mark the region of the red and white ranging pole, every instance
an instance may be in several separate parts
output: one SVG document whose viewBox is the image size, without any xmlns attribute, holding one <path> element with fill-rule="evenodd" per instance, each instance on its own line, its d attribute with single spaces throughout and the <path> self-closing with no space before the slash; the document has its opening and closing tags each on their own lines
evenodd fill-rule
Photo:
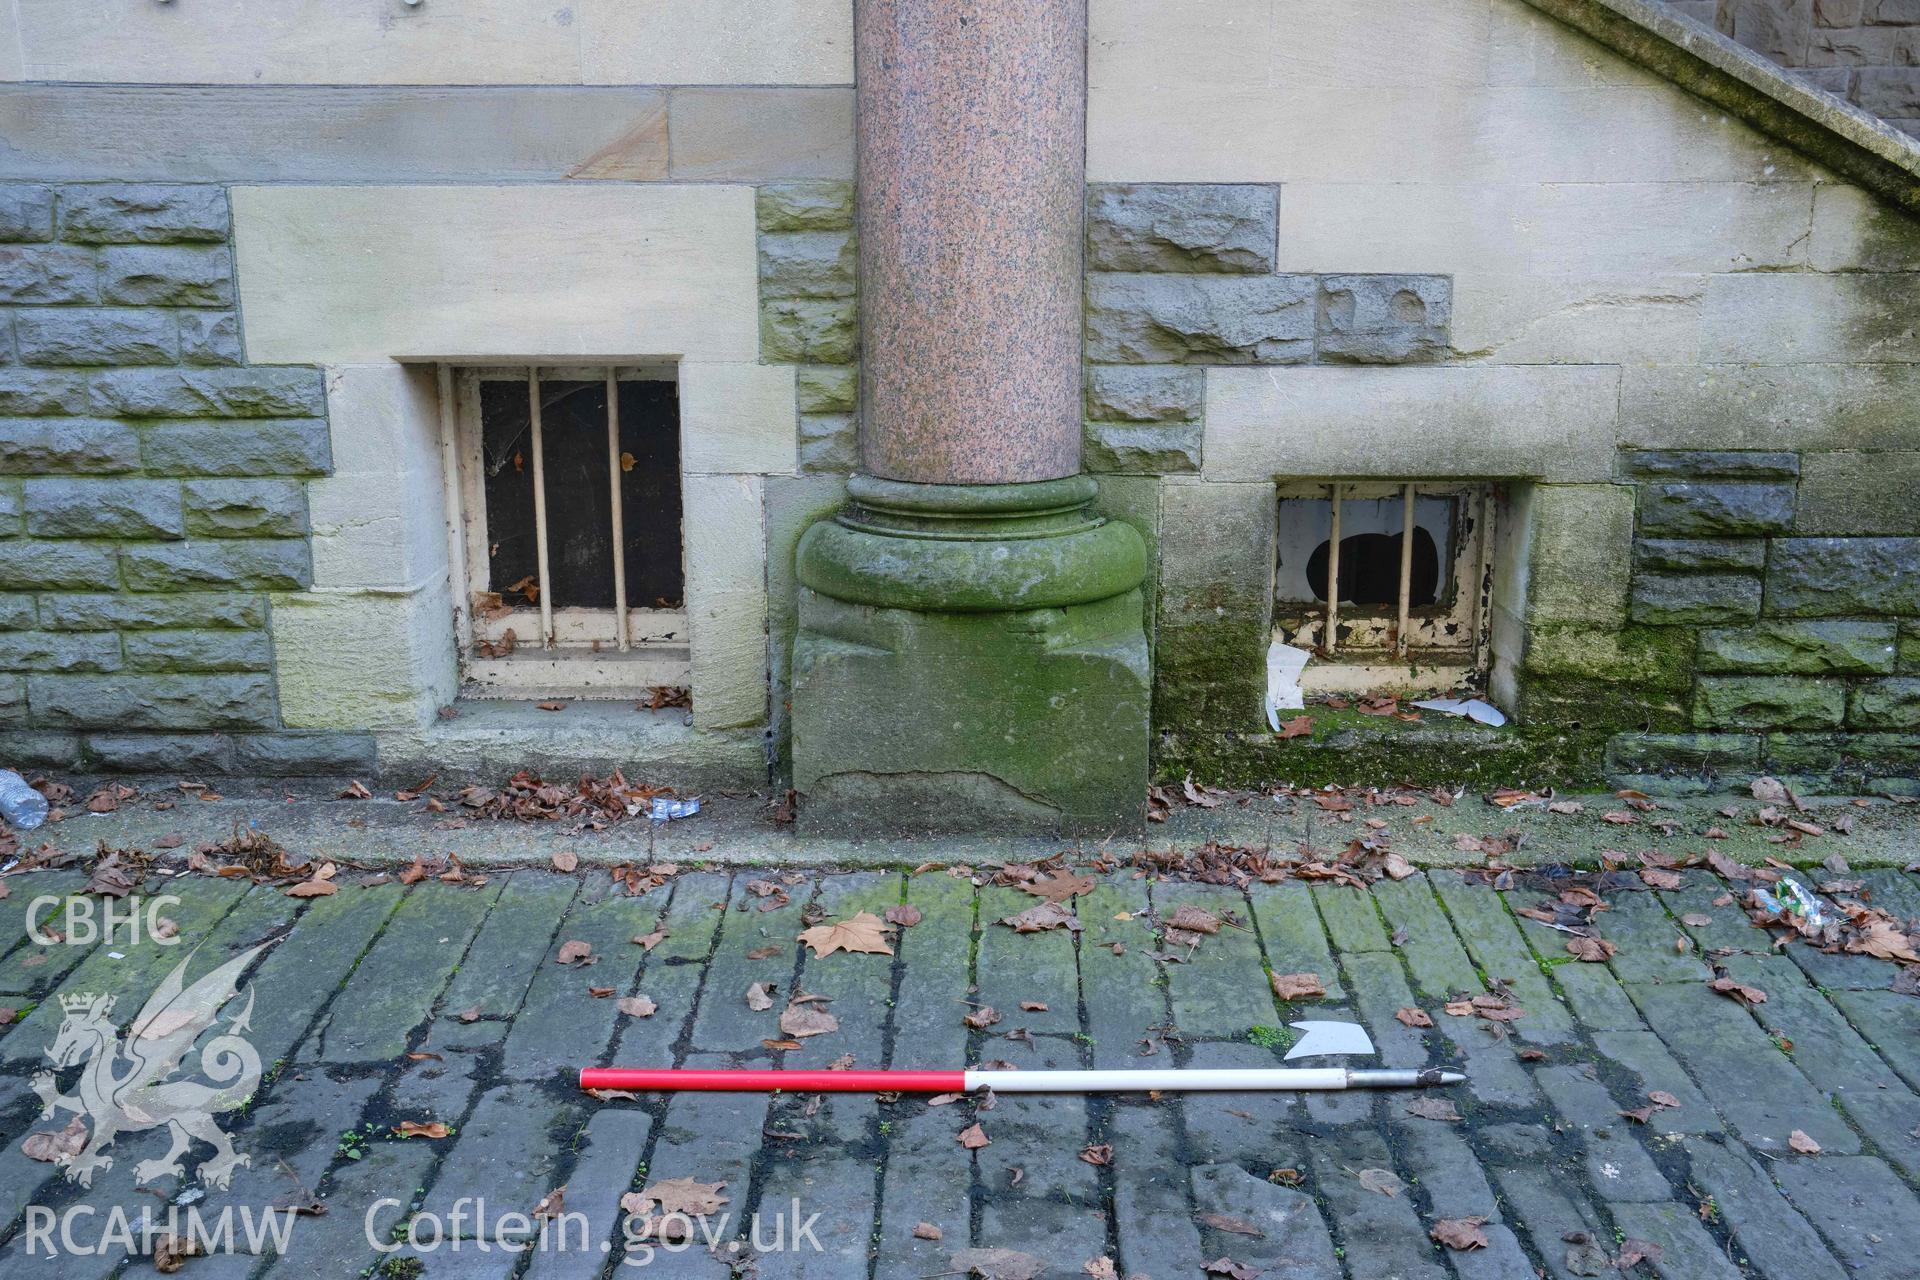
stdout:
<svg viewBox="0 0 1920 1280">
<path fill-rule="evenodd" d="M 1003 1093 L 1086 1093 L 1232 1091 L 1322 1091 L 1361 1088 L 1406 1088 L 1456 1084 L 1467 1079 L 1462 1073 L 1437 1069 L 1364 1069 L 1328 1068 L 964 1071 L 585 1068 L 579 1072 L 580 1087 L 587 1090 L 680 1091 L 965 1093 L 984 1088 Z"/>
</svg>

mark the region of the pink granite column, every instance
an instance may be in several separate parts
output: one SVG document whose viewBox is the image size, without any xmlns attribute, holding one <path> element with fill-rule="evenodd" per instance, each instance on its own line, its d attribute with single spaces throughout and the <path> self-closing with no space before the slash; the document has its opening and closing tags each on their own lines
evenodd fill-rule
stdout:
<svg viewBox="0 0 1920 1280">
<path fill-rule="evenodd" d="M 1011 483 L 1058 479 L 1079 472 L 1081 429 L 1081 235 L 1084 164 L 1086 0 L 855 0 L 861 335 L 862 339 L 862 461 L 867 474 L 890 480 L 937 484 Z"/>
</svg>

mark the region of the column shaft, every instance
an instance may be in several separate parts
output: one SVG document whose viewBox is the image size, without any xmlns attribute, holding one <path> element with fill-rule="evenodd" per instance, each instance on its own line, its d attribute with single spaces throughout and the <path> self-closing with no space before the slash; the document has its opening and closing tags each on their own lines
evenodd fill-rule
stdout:
<svg viewBox="0 0 1920 1280">
<path fill-rule="evenodd" d="M 856 35 L 863 468 L 882 479 L 935 484 L 1032 482 L 1071 476 L 1079 470 L 1081 430 L 1081 259 L 1084 158 L 1086 0 L 855 0 Z"/>
</svg>

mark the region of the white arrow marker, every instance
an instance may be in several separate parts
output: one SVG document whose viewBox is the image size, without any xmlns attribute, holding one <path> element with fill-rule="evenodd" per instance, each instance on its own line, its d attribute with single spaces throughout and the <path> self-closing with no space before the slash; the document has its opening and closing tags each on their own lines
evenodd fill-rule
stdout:
<svg viewBox="0 0 1920 1280">
<path fill-rule="evenodd" d="M 1290 1023 L 1289 1026 L 1302 1032 L 1302 1038 L 1288 1051 L 1283 1060 L 1309 1056 L 1357 1055 L 1370 1055 L 1377 1052 L 1365 1029 L 1357 1024 L 1341 1022 L 1308 1020 Z"/>
</svg>

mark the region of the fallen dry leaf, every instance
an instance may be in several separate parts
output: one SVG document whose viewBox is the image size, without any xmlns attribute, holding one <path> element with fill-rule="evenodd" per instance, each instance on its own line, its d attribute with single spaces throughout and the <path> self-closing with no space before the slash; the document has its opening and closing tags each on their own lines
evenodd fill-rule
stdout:
<svg viewBox="0 0 1920 1280">
<path fill-rule="evenodd" d="M 621 1196 L 620 1205 L 628 1214 L 641 1217 L 650 1216 L 655 1205 L 663 1215 L 683 1214 L 692 1217 L 702 1217 L 715 1213 L 730 1200 L 721 1192 L 726 1182 L 707 1184 L 696 1182 L 689 1176 L 652 1182 L 638 1192 L 630 1192 Z"/>
<path fill-rule="evenodd" d="M 1071 932 L 1080 932 L 1083 926 L 1072 910 L 1058 903 L 1043 902 L 1016 914 L 1000 919 L 997 923 L 1011 928 L 1017 933 L 1030 933 L 1064 927 Z"/>
<path fill-rule="evenodd" d="M 1112 1157 L 1113 1149 L 1111 1144 L 1089 1144 L 1080 1151 L 1078 1158 L 1088 1164 L 1099 1166 L 1110 1165 Z"/>
<path fill-rule="evenodd" d="M 1379 1168 L 1370 1168 L 1359 1171 L 1357 1178 L 1363 1188 L 1392 1198 L 1397 1197 L 1406 1185 L 1392 1171 Z"/>
<path fill-rule="evenodd" d="M 1676 1109 L 1682 1105 L 1679 1099 L 1669 1092 L 1661 1090 L 1650 1090 L 1647 1095 L 1650 1102 L 1660 1109 Z"/>
<path fill-rule="evenodd" d="M 1314 724 L 1311 715 L 1303 715 L 1281 722 L 1277 735 L 1282 740 L 1311 736 Z"/>
<path fill-rule="evenodd" d="M 30 1133 L 22 1142 L 21 1151 L 31 1160 L 53 1163 L 66 1163 L 83 1149 L 88 1139 L 88 1131 L 84 1118 L 76 1114 L 63 1130 Z"/>
<path fill-rule="evenodd" d="M 961 1146 L 968 1150 L 976 1150 L 991 1144 L 980 1123 L 976 1122 L 964 1129 L 958 1134 L 956 1139 Z"/>
<path fill-rule="evenodd" d="M 1209 1212 L 1198 1215 L 1198 1221 L 1216 1230 L 1258 1238 L 1265 1237 L 1265 1231 L 1256 1224 L 1246 1219 L 1215 1212 Z"/>
<path fill-rule="evenodd" d="M 634 937 L 629 941 L 633 944 L 641 946 L 648 953 L 669 935 L 664 931 L 656 931 L 651 933 Z"/>
<path fill-rule="evenodd" d="M 615 1006 L 624 1014 L 634 1017 L 648 1017 L 657 1011 L 657 1003 L 643 994 L 619 999 Z"/>
<path fill-rule="evenodd" d="M 430 1139 L 439 1139 L 449 1137 L 450 1131 L 445 1122 L 422 1122 L 407 1120 L 393 1126 L 392 1133 L 399 1138 L 423 1137 Z"/>
<path fill-rule="evenodd" d="M 1104 1255 L 1089 1260 L 1083 1264 L 1082 1272 L 1093 1280 L 1119 1280 L 1118 1272 L 1111 1257 Z"/>
<path fill-rule="evenodd" d="M 1406 1108 L 1407 1114 L 1435 1121 L 1459 1121 L 1464 1118 L 1457 1112 L 1452 1102 L 1444 1098 L 1433 1096 L 1424 1096 L 1408 1104 Z"/>
<path fill-rule="evenodd" d="M 1316 973 L 1305 972 L 1288 974 L 1270 973 L 1270 982 L 1273 992 L 1278 998 L 1288 1001 L 1326 996 L 1326 990 L 1322 981 Z"/>
<path fill-rule="evenodd" d="M 1167 928 L 1212 935 L 1219 933 L 1222 923 L 1220 917 L 1210 911 L 1192 904 L 1185 904 L 1178 907 L 1166 922 Z"/>
<path fill-rule="evenodd" d="M 1618 952 L 1616 945 L 1604 939 L 1590 936 L 1575 936 L 1566 943 L 1566 950 L 1579 960 L 1591 963 L 1603 963 Z"/>
<path fill-rule="evenodd" d="M 779 1022 L 780 1030 L 787 1036 L 798 1039 L 835 1032 L 840 1028 L 837 1017 L 814 1003 L 797 1001 L 788 1005 L 781 1015 Z"/>
<path fill-rule="evenodd" d="M 798 940 L 812 948 L 814 958 L 819 959 L 839 951 L 890 955 L 894 953 L 883 935 L 887 924 L 880 918 L 862 910 L 844 921 L 813 926 L 798 934 Z"/>
<path fill-rule="evenodd" d="M 996 1024 L 1001 1021 L 1001 1015 L 992 1006 L 984 1005 L 963 1016 L 962 1020 L 967 1026 L 977 1029 L 982 1029 Z"/>
<path fill-rule="evenodd" d="M 1644 867 L 1639 872 L 1640 879 L 1650 888 L 1658 890 L 1677 890 L 1683 887 L 1684 878 L 1676 872 L 1654 867 Z"/>
<path fill-rule="evenodd" d="M 1225 1276 L 1232 1280 L 1253 1280 L 1260 1274 L 1259 1270 L 1233 1260 L 1229 1256 L 1224 1256 L 1202 1264 L 1202 1270 L 1208 1274 Z"/>
<path fill-rule="evenodd" d="M 1045 899 L 1051 903 L 1061 903 L 1071 896 L 1088 893 L 1096 887 L 1097 883 L 1092 877 L 1075 874 L 1063 869 L 1056 869 L 1046 877 L 1020 884 L 1019 888 L 1028 893 Z"/>
<path fill-rule="evenodd" d="M 564 873 L 574 872 L 578 866 L 578 855 L 571 851 L 562 850 L 556 852 L 552 855 L 551 862 L 554 870 Z"/>
<path fill-rule="evenodd" d="M 298 898 L 307 898 L 333 895 L 338 887 L 329 881 L 315 879 L 300 882 L 286 890 L 286 895 Z"/>
<path fill-rule="evenodd" d="M 1805 1155 L 1816 1155 L 1821 1153 L 1822 1149 L 1818 1143 L 1802 1130 L 1796 1129 L 1789 1134 L 1788 1145 L 1793 1151 Z"/>
<path fill-rule="evenodd" d="M 532 1211 L 530 1216 L 537 1220 L 546 1220 L 560 1218 L 564 1212 L 564 1194 L 567 1188 L 563 1185 L 552 1191 L 542 1198 Z"/>
<path fill-rule="evenodd" d="M 767 982 L 757 982 L 749 985 L 745 993 L 745 1002 L 749 1008 L 755 1011 L 768 1011 L 773 1007 L 772 994 L 775 989 L 774 984 Z"/>
<path fill-rule="evenodd" d="M 1489 1219 L 1483 1215 L 1461 1218 L 1438 1219 L 1430 1231 L 1431 1238 L 1456 1251 L 1466 1251 L 1478 1248 L 1487 1248 L 1488 1242 L 1483 1227 Z"/>
<path fill-rule="evenodd" d="M 1434 1024 L 1430 1016 L 1422 1010 L 1414 1007 L 1404 1007 L 1396 1010 L 1394 1017 L 1409 1028 L 1432 1028 Z"/>
<path fill-rule="evenodd" d="M 1741 984 L 1729 976 L 1722 975 L 1711 980 L 1708 984 L 1709 988 L 1738 1000 L 1749 1007 L 1766 1002 L 1767 996 L 1764 990 L 1749 985 Z"/>
<path fill-rule="evenodd" d="M 556 963 L 564 966 L 571 965 L 587 960 L 592 954 L 591 944 L 581 940 L 570 940 L 563 943 L 556 957 Z"/>
<path fill-rule="evenodd" d="M 180 1236 L 168 1233 L 159 1235 L 154 1241 L 151 1259 L 155 1271 L 161 1274 L 172 1274 L 181 1270 L 188 1259 L 202 1255 L 199 1242 L 190 1235 Z"/>
<path fill-rule="evenodd" d="M 932 1241 L 940 1241 L 943 1237 L 943 1231 L 937 1226 L 931 1223 L 923 1221 L 916 1224 L 911 1233 L 915 1238 Z"/>
<path fill-rule="evenodd" d="M 921 911 L 911 904 L 902 903 L 891 906 L 884 912 L 884 921 L 903 927 L 911 927 L 920 923 L 923 917 Z"/>
</svg>

